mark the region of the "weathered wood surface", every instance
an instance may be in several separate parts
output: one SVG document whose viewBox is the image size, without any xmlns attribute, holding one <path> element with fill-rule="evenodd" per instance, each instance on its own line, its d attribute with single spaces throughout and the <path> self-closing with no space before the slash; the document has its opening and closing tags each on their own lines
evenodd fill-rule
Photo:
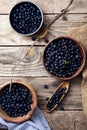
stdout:
<svg viewBox="0 0 87 130">
<path fill-rule="evenodd" d="M 44 0 L 44 2 L 41 0 L 28 0 L 26 1 L 31 1 L 39 5 L 45 14 L 46 13 L 58 13 L 63 9 L 69 4 L 70 0 L 62 0 L 64 1 L 56 0 Z M 70 10 L 70 13 L 87 13 L 87 1 L 85 0 L 74 0 L 74 1 Z M 3 13 L 8 14 L 13 6 L 17 3 L 21 1 L 24 1 L 22 0 L 0 0 L 0 13 L 3 14 Z"/>
<path fill-rule="evenodd" d="M 64 99 L 61 104 L 65 109 L 65 111 L 60 111 L 58 107 L 54 112 L 50 114 L 45 112 L 44 109 L 44 105 L 46 101 L 46 97 L 50 97 L 53 92 L 59 84 L 59 80 L 55 78 L 50 76 L 46 71 L 43 65 L 42 58 L 43 53 L 46 43 L 42 40 L 36 43 L 37 47 L 36 45 L 33 49 L 30 56 L 28 55 L 17 68 L 15 71 L 14 76 L 14 80 L 18 79 L 26 82 L 33 86 L 37 94 L 38 98 L 38 105 L 44 113 L 52 129 L 53 130 L 87 130 L 87 121 L 84 115 L 82 107 L 81 85 L 82 78 L 80 77 L 82 76 L 78 76 L 72 80 L 70 84 L 70 88 L 68 93 Z M 9 14 L 11 9 L 14 5 L 20 1 L 24 1 L 22 0 L 0 0 L 0 86 L 2 86 L 4 82 L 10 81 L 11 71 L 11 70 L 26 53 L 27 52 L 29 47 L 28 45 L 32 45 L 32 41 L 30 37 L 24 37 L 15 32 L 11 27 L 9 21 Z M 78 27 L 87 23 L 87 0 L 74 0 L 74 1 L 67 16 L 68 17 L 68 21 L 63 21 L 62 18 L 58 19 L 50 28 L 47 38 L 48 38 L 50 42 L 51 40 L 57 37 L 65 35 L 66 36 L 69 29 L 73 29 L 74 27 Z M 48 25 L 55 16 L 55 14 L 60 13 L 61 9 L 65 8 L 71 0 L 62 0 L 64 1 L 58 0 L 44 0 L 44 2 L 41 0 L 28 0 L 36 3 L 40 6 L 44 13 L 44 22 Z M 48 84 L 49 88 L 45 89 L 42 87 L 44 83 Z"/>
<path fill-rule="evenodd" d="M 7 46 L 11 45 L 9 46 L 15 45 L 13 46 L 21 45 L 19 46 L 24 45 L 31 45 L 33 42 L 30 37 L 26 37 L 19 34 L 14 31 L 11 26 L 9 22 L 9 16 L 7 15 L 1 15 L 0 18 L 0 46 L 4 46 L 9 45 Z M 87 23 L 87 14 L 75 14 L 77 15 L 72 14 L 68 14 L 67 18 L 69 19 L 67 21 L 63 21 L 62 18 L 59 19 L 50 27 L 49 32 L 47 36 L 47 40 L 48 38 L 49 40 L 50 41 L 55 38 L 61 36 L 66 36 L 68 31 L 70 30 L 68 29 L 71 29 L 75 27 L 78 27 L 86 23 Z M 56 15 L 44 15 L 44 19 L 45 23 L 49 24 L 55 16 Z M 37 45 L 45 45 L 47 44 L 43 41 L 45 40 L 39 40 L 41 41 L 37 42 Z"/>
<path fill-rule="evenodd" d="M 37 77 L 41 77 L 39 76 L 43 77 L 46 76 L 51 77 L 51 76 L 46 70 L 43 63 L 43 54 L 45 47 L 36 47 L 38 46 L 34 47 L 29 55 L 27 56 L 26 57 L 17 67 L 14 72 L 14 76 L 18 76 L 21 77 L 26 76 Z M 28 51 L 29 47 L 0 47 L 0 76 L 11 76 L 12 72 L 11 71 L 20 60 L 25 56 Z"/>
<path fill-rule="evenodd" d="M 43 56 L 41 55 L 43 55 L 44 47 L 34 47 L 34 51 L 33 51 L 32 55 L 29 56 L 29 55 L 24 59 L 20 65 L 19 64 L 15 70 L 14 76 L 49 76 L 49 75 L 46 71 L 43 64 L 43 59 L 42 61 Z M 28 47 L 0 47 L 0 76 L 11 76 L 12 71 L 11 73 L 11 71 L 14 66 L 18 63 L 21 58 L 25 56 L 27 51 L 28 51 Z"/>
<path fill-rule="evenodd" d="M 46 98 L 51 96 L 55 89 L 56 89 L 60 82 L 56 79 L 55 78 L 41 77 L 32 77 L 34 78 L 30 77 L 25 77 L 21 78 L 17 77 L 14 77 L 13 80 L 19 80 L 27 83 L 31 85 L 35 90 L 37 94 L 38 98 L 38 104 L 41 109 L 44 110 L 44 106 L 46 102 Z M 76 111 L 78 110 L 82 111 L 81 95 L 81 86 L 80 84 L 82 79 L 79 77 L 78 76 L 75 80 L 74 78 L 70 84 L 70 88 L 68 93 L 62 102 L 62 104 L 61 104 L 65 109 L 65 110 L 69 111 L 68 110 Z M 0 87 L 6 82 L 10 81 L 10 76 L 9 78 L 7 77 L 0 77 Z M 48 89 L 44 89 L 43 87 L 44 83 L 48 85 Z M 60 108 L 55 109 L 57 110 Z"/>
</svg>

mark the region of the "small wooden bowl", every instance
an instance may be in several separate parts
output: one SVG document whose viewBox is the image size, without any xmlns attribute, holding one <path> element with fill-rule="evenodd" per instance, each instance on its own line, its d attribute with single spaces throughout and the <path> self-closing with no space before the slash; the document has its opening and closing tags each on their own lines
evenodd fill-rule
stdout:
<svg viewBox="0 0 87 130">
<path fill-rule="evenodd" d="M 71 38 L 63 36 L 64 37 L 59 37 L 55 39 L 48 43 L 44 50 L 43 57 L 43 63 L 46 70 L 50 75 L 54 76 L 59 79 L 62 80 L 69 80 L 75 77 L 81 72 L 84 67 L 86 59 L 86 55 L 84 50 L 81 44 L 77 41 Z M 61 38 L 67 38 L 75 42 L 80 49 L 81 54 L 83 58 L 81 62 L 81 65 L 78 69 L 72 76 L 63 78 L 64 77 L 57 77 L 56 75 L 52 74 L 46 69 L 45 64 L 45 52 L 48 46 L 54 41 L 58 39 L 60 39 Z"/>
<path fill-rule="evenodd" d="M 45 111 L 48 112 L 52 112 L 58 105 L 59 104 L 54 104 L 56 105 L 50 110 L 47 109 L 47 105 L 50 100 L 51 100 L 55 93 L 59 91 L 60 89 L 65 88 L 66 88 L 65 92 L 62 96 L 59 101 L 59 103 L 61 102 L 65 95 L 68 91 L 69 87 L 69 83 L 67 82 L 62 82 L 53 93 L 52 95 L 48 100 L 45 105 Z"/>
<path fill-rule="evenodd" d="M 29 85 L 23 82 L 19 81 L 13 81 L 13 83 L 16 83 L 21 84 L 29 89 L 32 95 L 33 103 L 31 105 L 31 111 L 30 111 L 25 115 L 21 117 L 20 116 L 16 117 L 10 117 L 1 109 L 1 105 L 0 108 L 0 117 L 1 117 L 5 120 L 9 122 L 18 123 L 24 122 L 25 121 L 31 118 L 32 114 L 34 113 L 35 109 L 37 106 L 37 97 L 35 92 L 33 88 Z M 2 86 L 0 88 L 0 92 L 2 89 L 3 88 L 11 83 L 9 82 L 6 83 Z"/>
</svg>

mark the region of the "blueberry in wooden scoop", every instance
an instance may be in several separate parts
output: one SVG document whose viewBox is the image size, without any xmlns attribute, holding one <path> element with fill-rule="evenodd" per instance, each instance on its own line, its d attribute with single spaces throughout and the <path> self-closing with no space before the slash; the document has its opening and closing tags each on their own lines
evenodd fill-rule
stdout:
<svg viewBox="0 0 87 130">
<path fill-rule="evenodd" d="M 62 83 L 58 86 L 56 90 L 49 99 L 46 103 L 45 106 L 45 110 L 48 112 L 52 112 L 58 105 L 62 100 L 67 92 L 68 92 L 69 87 L 69 83 L 68 82 L 64 82 Z"/>
</svg>

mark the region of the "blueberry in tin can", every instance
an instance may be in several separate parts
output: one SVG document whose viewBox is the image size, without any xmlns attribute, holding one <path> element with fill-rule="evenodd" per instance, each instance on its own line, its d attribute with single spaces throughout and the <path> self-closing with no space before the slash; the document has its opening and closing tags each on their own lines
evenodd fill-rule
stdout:
<svg viewBox="0 0 87 130">
<path fill-rule="evenodd" d="M 38 32 L 42 26 L 43 22 L 43 15 L 42 11 L 39 6 L 38 6 L 35 4 L 31 2 L 21 2 L 17 4 L 12 8 L 12 9 L 10 13 L 10 16 L 9 17 L 11 25 L 15 31 L 21 34 L 28 35 L 32 35 Z"/>
</svg>

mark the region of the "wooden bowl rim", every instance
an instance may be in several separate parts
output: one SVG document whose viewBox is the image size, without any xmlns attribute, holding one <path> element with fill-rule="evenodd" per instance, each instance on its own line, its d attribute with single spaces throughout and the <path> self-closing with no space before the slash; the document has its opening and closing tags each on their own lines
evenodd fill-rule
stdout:
<svg viewBox="0 0 87 130">
<path fill-rule="evenodd" d="M 47 48 L 52 42 L 58 39 L 63 38 L 67 38 L 73 41 L 77 44 L 80 49 L 81 54 L 83 58 L 81 65 L 75 73 L 71 76 L 66 78 L 58 77 L 56 75 L 52 74 L 46 69 L 45 64 L 44 66 L 45 70 L 52 76 L 53 76 L 58 79 L 61 80 L 69 80 L 74 78 L 75 77 L 81 72 L 85 65 L 86 60 L 86 56 L 85 51 L 83 48 L 84 47 L 80 44 L 81 43 L 73 38 L 66 36 L 61 36 L 59 37 L 54 39 L 49 42 L 48 43 L 45 47 L 43 54 L 43 65 L 44 63 L 44 55 Z"/>
<path fill-rule="evenodd" d="M 21 84 L 26 87 L 31 91 L 32 94 L 32 98 L 33 98 L 33 104 L 31 104 L 31 111 L 28 112 L 27 114 L 21 117 L 19 116 L 19 117 L 10 117 L 2 110 L 2 112 L 0 112 L 0 115 L 5 120 L 9 122 L 13 122 L 13 123 L 20 123 L 26 121 L 27 120 L 30 119 L 33 113 L 33 114 L 37 106 L 37 97 L 36 94 L 33 88 L 32 88 L 33 87 L 28 84 L 22 81 L 19 81 L 19 80 L 13 80 L 12 83 L 18 83 L 18 84 Z M 0 87 L 0 90 L 2 90 L 2 88 L 4 88 L 6 85 L 10 84 L 9 80 L 8 82 L 5 83 Z M 5 115 L 3 113 L 5 113 Z M 4 112 L 2 113 L 2 112 Z"/>
</svg>

